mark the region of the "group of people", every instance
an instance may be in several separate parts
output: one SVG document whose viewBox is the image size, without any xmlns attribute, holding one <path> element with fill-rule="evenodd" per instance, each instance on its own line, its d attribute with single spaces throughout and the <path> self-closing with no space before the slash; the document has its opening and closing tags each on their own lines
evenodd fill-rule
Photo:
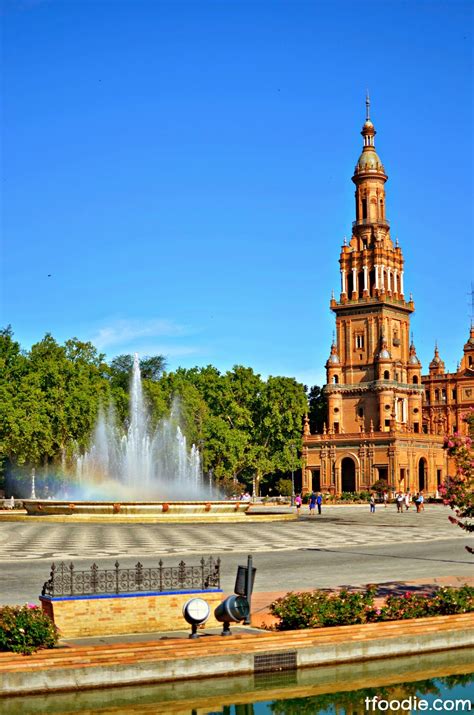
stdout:
<svg viewBox="0 0 474 715">
<path fill-rule="evenodd" d="M 413 497 L 410 491 L 404 492 L 400 491 L 395 494 L 395 502 L 398 513 L 403 513 L 403 511 L 408 511 L 413 501 L 417 512 L 424 511 L 424 498 L 423 491 L 419 492 Z M 376 497 L 374 492 L 370 497 L 370 511 L 375 512 Z M 385 509 L 389 501 L 389 494 L 384 490 L 382 498 Z"/>
<path fill-rule="evenodd" d="M 417 513 L 418 512 L 424 511 L 424 496 L 422 491 L 418 492 L 413 498 L 409 491 L 405 492 L 399 491 L 396 495 L 395 499 L 397 507 L 397 512 L 402 513 L 410 508 L 412 501 L 415 505 Z"/>
<path fill-rule="evenodd" d="M 413 497 L 409 491 L 405 492 L 399 491 L 395 496 L 395 501 L 398 513 L 403 513 L 403 511 L 408 511 L 413 501 L 415 505 L 417 513 L 418 512 L 424 511 L 424 496 L 422 491 L 419 492 Z M 375 513 L 376 497 L 374 491 L 370 497 L 369 504 L 370 502 L 370 512 Z M 382 496 L 384 507 L 386 508 L 389 500 L 389 496 L 387 492 L 383 492 L 383 498 Z"/>
<path fill-rule="evenodd" d="M 323 498 L 321 493 L 316 493 L 313 491 L 309 496 L 308 504 L 309 508 L 309 512 L 310 516 L 314 516 L 316 508 L 316 506 L 318 510 L 318 514 L 322 514 L 322 506 Z M 297 515 L 299 516 L 301 508 L 303 502 L 301 494 L 297 494 L 294 501 L 297 511 Z"/>
</svg>

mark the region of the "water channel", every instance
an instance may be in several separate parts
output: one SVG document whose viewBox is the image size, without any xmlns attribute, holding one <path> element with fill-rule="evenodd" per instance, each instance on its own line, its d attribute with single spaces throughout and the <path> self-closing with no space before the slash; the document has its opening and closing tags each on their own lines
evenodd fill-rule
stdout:
<svg viewBox="0 0 474 715">
<path fill-rule="evenodd" d="M 448 712 L 465 713 L 474 711 L 474 647 L 445 652 L 291 671 L 150 685 L 0 699 L 0 715 L 80 715 L 317 715 L 321 713 L 332 715 L 358 715 L 384 712 L 375 705 L 367 707 L 366 698 L 389 702 L 392 709 L 384 710 L 390 713 L 421 712 L 415 706 L 424 698 L 431 708 L 436 700 L 438 709 L 427 709 L 423 712 Z M 450 702 L 464 700 L 463 706 L 451 707 Z M 440 703 L 448 703 L 445 709 Z"/>
</svg>

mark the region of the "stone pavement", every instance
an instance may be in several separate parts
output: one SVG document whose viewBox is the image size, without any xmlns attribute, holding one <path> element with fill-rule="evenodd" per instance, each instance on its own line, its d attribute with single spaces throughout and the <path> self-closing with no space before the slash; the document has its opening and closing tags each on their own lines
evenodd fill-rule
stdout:
<svg viewBox="0 0 474 715">
<path fill-rule="evenodd" d="M 368 506 L 324 507 L 322 516 L 308 517 L 306 509 L 300 519 L 294 521 L 233 524 L 142 524 L 42 523 L 38 521 L 2 522 L 0 516 L 0 562 L 43 559 L 51 560 L 85 558 L 160 555 L 246 552 L 250 553 L 284 551 L 330 546 L 334 548 L 351 546 L 430 542 L 443 539 L 466 538 L 466 534 L 448 521 L 449 510 L 441 505 L 427 505 L 425 512 L 418 515 L 413 508 L 407 513 L 397 514 L 395 506 L 391 505 L 385 509 L 379 505 L 375 514 L 370 514 Z"/>
</svg>

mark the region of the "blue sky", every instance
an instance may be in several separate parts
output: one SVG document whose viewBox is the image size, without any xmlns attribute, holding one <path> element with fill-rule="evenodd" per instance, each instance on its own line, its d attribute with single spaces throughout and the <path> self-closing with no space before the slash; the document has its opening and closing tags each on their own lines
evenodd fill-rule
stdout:
<svg viewBox="0 0 474 715">
<path fill-rule="evenodd" d="M 377 150 L 387 170 L 387 216 L 405 254 L 405 293 L 413 292 L 416 309 L 411 325 L 425 373 L 436 341 L 448 368 L 454 370 L 469 332 L 473 234 L 472 69 L 472 2 L 280 2 L 168 2 L 137 0 L 4 0 L 2 7 L 3 40 L 2 225 L 2 325 L 10 324 L 25 349 L 49 331 L 61 342 L 72 336 L 93 341 L 110 358 L 122 352 L 165 353 L 170 367 L 213 364 L 223 371 L 241 363 L 264 375 L 291 375 L 308 384 L 323 384 L 334 321 L 328 307 L 332 287 L 339 290 L 339 251 L 354 218 L 352 172 L 360 151 L 366 86 L 370 89 Z"/>
</svg>

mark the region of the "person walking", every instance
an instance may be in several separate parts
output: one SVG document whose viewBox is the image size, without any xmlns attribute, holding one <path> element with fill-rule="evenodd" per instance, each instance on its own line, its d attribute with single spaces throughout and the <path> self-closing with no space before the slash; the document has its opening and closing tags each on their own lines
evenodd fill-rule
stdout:
<svg viewBox="0 0 474 715">
<path fill-rule="evenodd" d="M 396 497 L 397 513 L 403 513 L 404 497 L 402 493 L 403 492 L 399 492 Z"/>
<path fill-rule="evenodd" d="M 314 516 L 317 499 L 316 495 L 313 490 L 310 496 L 309 503 L 309 507 L 310 517 Z"/>
<path fill-rule="evenodd" d="M 375 495 L 373 492 L 370 497 L 370 513 L 375 513 L 376 502 L 375 501 Z"/>
<path fill-rule="evenodd" d="M 388 500 L 388 495 L 387 491 L 384 491 L 383 494 L 383 498 L 384 508 L 387 508 Z"/>
<path fill-rule="evenodd" d="M 316 501 L 317 506 L 318 510 L 318 514 L 321 515 L 322 511 L 322 505 L 323 499 L 321 493 L 318 493 Z"/>
<path fill-rule="evenodd" d="M 422 501 L 421 500 L 421 494 L 419 493 L 417 493 L 414 501 L 415 503 L 416 508 L 416 512 L 419 513 L 421 510 Z"/>
<path fill-rule="evenodd" d="M 302 503 L 302 498 L 300 494 L 297 494 L 295 498 L 295 503 L 297 516 L 299 519 L 300 513 L 300 511 Z"/>
<path fill-rule="evenodd" d="M 409 491 L 408 490 L 405 494 L 404 500 L 405 502 L 405 507 L 406 511 L 408 511 L 410 506 L 411 499 L 411 495 Z"/>
</svg>

